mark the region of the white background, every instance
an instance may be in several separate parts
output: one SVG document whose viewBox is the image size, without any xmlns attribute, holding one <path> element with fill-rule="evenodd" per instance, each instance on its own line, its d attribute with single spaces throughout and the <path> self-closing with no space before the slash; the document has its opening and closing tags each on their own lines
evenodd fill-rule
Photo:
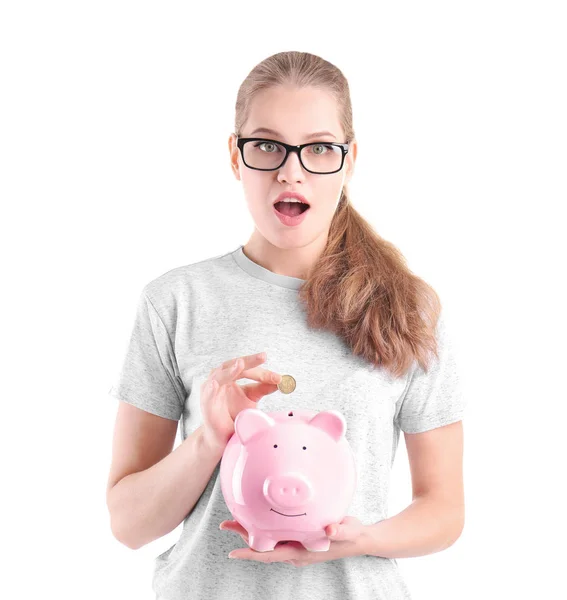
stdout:
<svg viewBox="0 0 567 600">
<path fill-rule="evenodd" d="M 230 172 L 228 147 L 238 86 L 257 62 L 281 50 L 301 50 L 318 54 L 338 66 L 350 82 L 359 155 L 350 189 L 353 204 L 383 237 L 397 244 L 413 271 L 438 290 L 453 331 L 469 406 L 465 422 L 466 526 L 458 542 L 444 552 L 397 561 L 416 600 L 564 597 L 565 505 L 561 492 L 565 473 L 565 230 L 567 136 L 566 49 L 564 3 L 541 1 L 340 3 L 272 2 L 201 3 L 161 2 L 3 2 L 0 9 L 0 186 L 2 234 L 2 462 L 4 494 L 2 498 L 3 598 L 150 600 L 153 558 L 177 541 L 181 528 L 134 552 L 111 536 L 105 498 L 117 401 L 106 394 L 121 365 L 139 292 L 148 281 L 170 269 L 233 250 L 248 239 L 253 226 L 239 183 Z M 403 434 L 393 473 L 390 516 L 412 502 Z"/>
</svg>

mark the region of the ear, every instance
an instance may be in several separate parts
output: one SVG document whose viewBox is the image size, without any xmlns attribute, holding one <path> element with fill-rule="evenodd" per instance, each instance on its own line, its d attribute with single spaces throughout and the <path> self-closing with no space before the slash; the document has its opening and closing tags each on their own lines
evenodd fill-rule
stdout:
<svg viewBox="0 0 567 600">
<path fill-rule="evenodd" d="M 356 159 L 358 147 L 357 146 L 357 142 L 354 138 L 349 145 L 349 151 L 345 159 L 346 165 L 345 173 L 346 171 L 345 179 L 343 185 L 348 185 L 354 173 Z"/>
<path fill-rule="evenodd" d="M 320 412 L 310 419 L 308 423 L 310 425 L 318 428 L 330 435 L 335 441 L 339 441 L 343 437 L 346 432 L 347 427 L 346 422 L 342 414 L 334 410 Z"/>
<path fill-rule="evenodd" d="M 237 146 L 237 138 L 235 133 L 231 133 L 228 139 L 229 155 L 231 168 L 237 180 L 241 180 L 239 169 L 239 154 L 240 152 Z"/>
<path fill-rule="evenodd" d="M 238 413 L 234 423 L 235 427 L 235 431 L 242 444 L 244 445 L 248 443 L 252 437 L 274 426 L 276 421 L 260 409 L 250 408 Z"/>
</svg>

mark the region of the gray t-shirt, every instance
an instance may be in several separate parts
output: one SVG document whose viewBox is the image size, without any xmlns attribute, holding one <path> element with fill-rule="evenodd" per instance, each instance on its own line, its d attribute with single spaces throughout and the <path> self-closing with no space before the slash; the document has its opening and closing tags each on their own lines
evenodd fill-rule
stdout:
<svg viewBox="0 0 567 600">
<path fill-rule="evenodd" d="M 182 441 L 202 423 L 199 394 L 201 385 L 212 369 L 230 358 L 266 351 L 268 360 L 261 367 L 293 376 L 297 383 L 295 391 L 287 396 L 278 390 L 260 400 L 257 407 L 266 411 L 281 411 L 293 408 L 321 411 L 335 408 L 344 415 L 347 425 L 346 437 L 355 456 L 358 477 L 357 486 L 348 513 L 368 525 L 387 518 L 389 481 L 400 432 L 421 432 L 462 420 L 465 406 L 454 355 L 442 316 L 438 324 L 439 360 L 434 359 L 427 374 L 415 362 L 407 375 L 397 378 L 352 354 L 346 344 L 333 332 L 309 329 L 297 292 L 304 280 L 276 274 L 251 261 L 239 246 L 235 251 L 170 270 L 145 285 L 140 296 L 135 320 L 121 371 L 110 393 L 113 397 L 160 416 L 179 421 Z M 236 533 L 218 530 L 221 521 L 232 518 L 222 495 L 219 477 L 220 461 L 198 502 L 185 519 L 179 540 L 155 559 L 153 586 L 159 600 L 283 599 L 308 600 L 370 599 L 405 600 L 412 598 L 395 559 L 365 555 L 342 558 L 297 568 L 289 564 L 227 559 L 230 551 L 248 546 Z M 239 383 L 252 383 L 244 377 Z"/>
</svg>

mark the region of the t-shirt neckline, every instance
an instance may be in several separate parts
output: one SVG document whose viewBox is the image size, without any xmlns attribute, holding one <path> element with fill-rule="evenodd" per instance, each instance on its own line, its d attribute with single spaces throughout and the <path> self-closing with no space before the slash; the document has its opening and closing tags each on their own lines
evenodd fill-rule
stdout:
<svg viewBox="0 0 567 600">
<path fill-rule="evenodd" d="M 307 280 L 275 273 L 265 268 L 251 260 L 243 251 L 243 243 L 232 254 L 233 258 L 242 269 L 250 275 L 271 284 L 281 287 L 295 290 L 299 290 L 300 286 Z"/>
</svg>

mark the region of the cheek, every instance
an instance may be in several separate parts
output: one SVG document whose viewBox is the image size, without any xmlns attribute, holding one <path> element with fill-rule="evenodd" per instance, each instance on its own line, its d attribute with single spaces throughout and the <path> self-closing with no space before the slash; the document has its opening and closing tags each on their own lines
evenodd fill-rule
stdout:
<svg viewBox="0 0 567 600">
<path fill-rule="evenodd" d="M 258 202 L 267 200 L 270 188 L 273 186 L 272 179 L 270 178 L 268 173 L 255 172 L 245 167 L 241 172 L 241 179 L 247 197 Z"/>
<path fill-rule="evenodd" d="M 335 211 L 341 196 L 341 192 L 343 185 L 343 177 L 342 173 L 339 173 L 327 176 L 328 180 L 319 182 L 321 183 L 317 190 L 316 197 L 320 199 L 319 202 L 326 212 L 332 213 Z"/>
<path fill-rule="evenodd" d="M 339 197 L 342 188 L 344 183 L 344 172 L 341 171 L 337 173 L 329 175 L 322 175 L 317 183 L 319 189 L 323 190 L 326 197 Z"/>
<path fill-rule="evenodd" d="M 271 184 L 263 178 L 245 175 L 242 180 L 244 194 L 249 208 L 252 212 L 266 209 L 266 207 L 269 203 L 270 197 L 269 198 Z"/>
</svg>

